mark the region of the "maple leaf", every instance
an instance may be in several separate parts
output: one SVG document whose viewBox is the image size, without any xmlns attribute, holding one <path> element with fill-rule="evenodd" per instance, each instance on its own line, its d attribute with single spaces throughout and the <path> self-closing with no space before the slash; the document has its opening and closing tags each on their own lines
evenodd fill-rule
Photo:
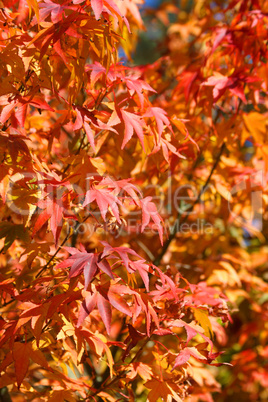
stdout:
<svg viewBox="0 0 268 402">
<path fill-rule="evenodd" d="M 149 278 L 148 274 L 149 270 L 148 264 L 146 264 L 144 259 L 141 260 L 129 262 L 129 268 L 130 272 L 133 271 L 133 272 L 138 271 L 144 283 L 146 290 L 149 291 Z"/>
<path fill-rule="evenodd" d="M 214 76 L 208 78 L 206 82 L 201 85 L 209 86 L 213 86 L 213 101 L 216 102 L 223 95 L 226 90 L 227 89 L 228 89 L 236 95 L 244 102 L 246 103 L 246 99 L 243 90 L 242 86 L 238 87 L 238 85 L 237 78 L 224 76 L 222 74 L 218 73 L 214 73 Z"/>
<path fill-rule="evenodd" d="M 17 381 L 18 388 L 20 388 L 20 386 L 23 380 L 27 373 L 29 364 L 29 345 L 26 343 L 16 343 L 15 342 L 13 351 L 14 355 L 15 369 Z"/>
<path fill-rule="evenodd" d="M 96 19 L 99 20 L 102 12 L 103 10 L 104 4 L 103 0 L 91 0 L 91 6 L 95 15 Z"/>
<path fill-rule="evenodd" d="M 81 274 L 83 270 L 85 281 L 85 289 L 87 289 L 89 284 L 95 275 L 98 269 L 105 273 L 113 279 L 114 277 L 110 266 L 107 261 L 99 259 L 99 254 L 89 253 L 85 251 L 73 250 L 66 246 L 67 251 L 69 251 L 72 255 L 57 265 L 57 268 L 64 268 L 71 267 L 69 274 L 70 279 L 71 278 Z"/>
<path fill-rule="evenodd" d="M 149 302 L 144 303 L 138 294 L 127 287 L 123 285 L 111 284 L 109 282 L 100 286 L 96 286 L 96 291 L 93 293 L 88 295 L 82 304 L 79 313 L 77 326 L 81 325 L 86 317 L 92 312 L 96 305 L 97 305 L 99 311 L 108 333 L 110 332 L 111 320 L 111 309 L 110 304 L 119 311 L 129 316 L 132 316 L 132 312 L 129 306 L 121 295 L 136 295 L 139 299 L 143 307 L 145 308 L 148 320 L 148 325 L 150 325 L 150 315 L 152 315 L 157 322 L 157 318 L 155 313 Z M 140 274 L 145 284 L 147 290 L 149 290 L 148 265 L 144 264 L 144 260 L 141 261 L 129 262 L 129 266 L 128 270 L 135 273 L 136 269 Z M 67 261 L 59 264 L 59 267 L 64 267 L 71 263 Z M 75 268 L 81 272 L 81 267 L 76 265 Z M 83 259 L 82 262 L 84 264 Z"/>
<path fill-rule="evenodd" d="M 207 313 L 203 310 L 194 308 L 193 310 L 195 318 L 199 325 L 205 330 L 204 334 L 209 337 L 210 335 L 210 338 L 213 334 L 211 323 Z"/>
<path fill-rule="evenodd" d="M 130 365 L 130 372 L 128 372 L 127 377 L 131 379 L 133 379 L 138 375 L 145 381 L 150 380 L 152 377 L 152 371 L 151 367 L 141 362 L 135 362 Z"/>
<path fill-rule="evenodd" d="M 95 84 L 99 79 L 102 75 L 105 75 L 108 81 L 112 82 L 116 80 L 117 79 L 117 75 L 115 71 L 114 71 L 110 68 L 107 73 L 107 69 L 98 62 L 95 61 L 93 64 L 87 64 L 85 68 L 87 72 L 88 71 L 91 70 L 90 77 L 90 81 L 92 86 L 96 85 Z"/>
<path fill-rule="evenodd" d="M 72 187 L 69 180 L 74 175 L 62 180 L 54 171 L 53 173 L 39 172 L 45 179 L 38 180 L 38 184 L 42 186 L 43 188 L 44 197 L 38 201 L 36 205 L 43 210 L 38 216 L 34 226 L 32 236 L 34 236 L 50 218 L 50 227 L 57 245 L 63 224 L 63 218 L 70 218 L 76 220 L 76 216 L 70 211 L 70 207 L 71 199 L 76 195 L 70 191 L 72 191 Z M 68 192 L 64 191 L 66 187 L 69 191 Z"/>
<path fill-rule="evenodd" d="M 100 184 L 102 185 L 106 185 L 110 188 L 113 188 L 115 191 L 115 193 L 118 197 L 122 191 L 127 193 L 137 206 L 138 204 L 139 206 L 139 200 L 142 196 L 141 192 L 136 186 L 131 183 L 130 184 L 131 179 L 126 179 L 115 181 L 110 178 L 111 177 L 107 177 L 103 179 L 102 180 Z"/>
<path fill-rule="evenodd" d="M 189 359 L 191 355 L 189 348 L 186 347 L 178 354 L 175 360 L 174 366 L 173 366 L 172 370 L 173 370 L 177 367 L 185 364 Z"/>
<path fill-rule="evenodd" d="M 21 224 L 17 225 L 10 222 L 2 221 L 4 222 L 0 222 L 0 239 L 5 238 L 4 247 L 4 251 L 6 251 L 13 243 L 16 239 L 19 239 L 26 243 L 28 243 L 30 238 L 29 237 L 29 233 L 27 229 Z"/>
<path fill-rule="evenodd" d="M 210 338 L 209 338 L 203 333 L 205 332 L 203 328 L 196 324 L 192 322 L 188 324 L 181 320 L 174 320 L 171 326 L 180 327 L 184 327 L 186 331 L 187 335 L 187 344 L 188 344 L 190 340 L 198 334 L 210 345 L 211 349 L 211 350 L 206 352 L 208 353 L 207 358 L 208 362 L 212 360 L 218 356 L 218 354 L 216 354 L 212 353 L 213 347 L 213 343 Z"/>
<path fill-rule="evenodd" d="M 130 0 L 126 0 L 120 8 L 122 7 L 124 11 L 127 10 L 137 23 L 137 24 L 140 29 L 144 29 L 144 23 L 141 17 L 140 10 L 140 4 L 139 0 L 134 1 Z M 120 0 L 116 0 L 117 4 L 121 5 L 121 4 Z M 125 11 L 124 15 L 128 14 Z"/>
<path fill-rule="evenodd" d="M 36 205 L 43 210 L 38 216 L 33 229 L 32 236 L 34 236 L 45 224 L 50 219 L 50 228 L 52 232 L 54 238 L 57 245 L 63 225 L 63 217 L 68 218 L 77 219 L 75 215 L 67 212 L 69 210 L 68 206 L 69 206 L 68 194 L 65 194 L 61 197 L 54 198 L 53 194 L 49 194 L 46 198 L 38 201 Z"/>
<path fill-rule="evenodd" d="M 65 9 L 69 8 L 68 6 L 60 5 L 61 4 L 56 4 L 50 0 L 44 0 L 44 2 L 40 2 L 39 5 L 40 10 L 39 11 L 39 22 L 41 22 L 45 20 L 50 14 L 51 18 L 51 21 L 55 24 L 59 22 L 63 19 L 62 15 Z M 32 20 L 33 25 L 37 22 L 37 18 Z"/>
<path fill-rule="evenodd" d="M 244 114 L 243 119 L 245 124 L 246 130 L 246 135 L 248 136 L 252 135 L 256 143 L 260 144 L 260 145 L 265 143 L 266 131 L 267 120 L 265 116 L 259 113 L 253 112 L 252 112 L 248 114 Z"/>
<path fill-rule="evenodd" d="M 211 51 L 212 54 L 226 36 L 228 35 L 228 28 L 226 27 L 216 27 L 215 32 L 216 34 L 214 39 L 213 44 Z"/>
<path fill-rule="evenodd" d="M 112 313 L 111 308 L 109 301 L 105 298 L 99 293 L 98 292 L 94 292 L 93 294 L 88 295 L 82 303 L 79 313 L 77 325 L 77 327 L 81 326 L 81 325 L 85 319 L 93 310 L 96 306 L 97 305 L 100 314 L 106 328 L 107 333 L 110 334 L 111 324 Z"/>
<path fill-rule="evenodd" d="M 94 134 L 91 128 L 89 123 L 93 124 L 92 123 L 93 114 L 88 111 L 84 108 L 82 108 L 77 106 L 73 108 L 76 111 L 77 117 L 75 122 L 73 126 L 73 130 L 77 130 L 82 128 L 83 126 L 84 128 L 89 142 L 92 147 L 92 148 L 95 152 L 95 149 Z"/>
<path fill-rule="evenodd" d="M 37 0 L 27 0 L 27 1 L 29 8 L 30 12 L 33 9 L 38 20 L 39 20 L 39 9 Z M 25 5 L 24 3 L 24 8 L 26 8 Z M 19 15 L 19 19 L 20 21 L 20 17 Z"/>
<path fill-rule="evenodd" d="M 48 303 L 41 304 L 27 303 L 23 303 L 20 305 L 20 309 L 25 308 L 25 309 L 20 316 L 16 324 L 16 330 L 27 323 L 29 321 L 31 321 L 31 326 L 32 332 L 33 332 L 36 339 L 36 343 L 38 347 L 39 345 L 40 339 L 44 323 L 47 318 L 48 308 L 49 310 L 50 304 Z"/>
<path fill-rule="evenodd" d="M 161 137 L 164 130 L 165 126 L 169 128 L 169 129 L 173 134 L 173 130 L 170 122 L 167 116 L 167 112 L 161 108 L 157 107 L 150 107 L 143 116 L 144 117 L 154 117 L 156 122 L 158 133 L 158 142 L 160 142 Z"/>
<path fill-rule="evenodd" d="M 213 86 L 213 98 L 214 104 L 222 96 L 227 89 L 229 89 L 231 93 L 235 95 L 241 99 L 245 103 L 247 102 L 244 92 L 243 83 L 247 82 L 247 83 L 256 81 L 258 79 L 255 77 L 246 76 L 243 74 L 237 73 L 230 76 L 225 76 L 218 72 L 214 72 L 213 76 L 210 77 L 203 83 L 200 85 L 209 86 Z"/>
<path fill-rule="evenodd" d="M 149 223 L 151 218 L 152 219 L 156 226 L 158 231 L 161 243 L 163 246 L 163 230 L 162 223 L 163 225 L 163 220 L 159 213 L 158 213 L 156 205 L 151 201 L 152 197 L 149 196 L 140 201 L 141 206 L 142 208 L 142 223 L 141 232 L 143 232 L 145 228 Z"/>
<path fill-rule="evenodd" d="M 208 286 L 205 282 L 201 282 L 197 285 L 188 283 L 190 289 L 193 295 L 189 295 L 189 301 L 194 303 L 193 304 L 198 307 L 203 304 L 208 304 L 212 306 L 219 306 L 223 307 L 226 306 L 226 302 L 228 299 L 223 294 L 218 292 L 215 288 Z"/>
<path fill-rule="evenodd" d="M 149 276 L 148 278 L 149 267 L 145 260 L 140 257 L 135 251 L 129 248 L 125 247 L 114 247 L 116 248 L 111 247 L 108 243 L 104 242 L 101 243 L 105 246 L 102 254 L 102 258 L 109 256 L 114 252 L 118 253 L 123 263 L 127 269 L 128 272 L 131 273 L 138 271 L 142 279 L 147 290 L 148 292 L 149 290 Z M 134 261 L 133 261 L 129 259 L 129 254 L 137 258 L 139 259 Z"/>
<path fill-rule="evenodd" d="M 132 313 L 131 309 L 129 305 L 122 296 L 127 295 L 132 295 L 136 293 L 127 287 L 128 286 L 118 284 L 116 282 L 111 285 L 110 285 L 108 290 L 106 293 L 108 299 L 112 306 L 122 313 L 127 315 L 131 317 Z M 116 280 L 119 281 L 120 279 Z"/>
<path fill-rule="evenodd" d="M 18 388 L 20 388 L 20 386 L 27 373 L 29 364 L 29 359 L 33 360 L 37 364 L 44 368 L 48 369 L 48 364 L 42 352 L 38 349 L 34 350 L 31 343 L 24 342 L 20 343 L 21 342 L 15 342 L 13 348 L 13 357 L 15 365 L 15 371 L 17 380 Z"/>
<path fill-rule="evenodd" d="M 185 123 L 189 121 L 190 120 L 184 119 L 180 119 L 176 116 L 172 116 L 172 118 L 171 120 L 176 127 L 178 128 L 181 133 L 185 135 L 185 140 L 188 139 L 195 145 L 198 150 L 199 152 L 200 150 L 200 149 L 197 143 L 191 136 L 185 124 Z"/>
<path fill-rule="evenodd" d="M 38 180 L 38 184 L 44 184 L 45 186 L 46 192 L 53 190 L 53 188 L 57 188 L 61 186 L 65 186 L 67 189 L 72 190 L 72 188 L 70 182 L 70 178 L 71 178 L 77 175 L 73 175 L 75 174 L 69 176 L 69 177 L 62 179 L 60 177 L 57 173 L 52 171 L 52 172 L 47 173 L 42 171 L 37 172 L 42 176 L 44 177 L 44 179 L 40 179 Z M 47 187 L 49 188 L 49 190 L 46 189 Z M 49 187 L 50 185 L 52 187 L 50 188 Z"/>
<path fill-rule="evenodd" d="M 101 130 L 106 130 L 111 131 L 117 134 L 118 134 L 116 130 L 109 125 L 102 122 L 95 117 L 93 113 L 87 110 L 86 108 L 78 106 L 73 106 L 73 108 L 76 113 L 76 120 L 73 126 L 73 130 L 78 130 L 82 128 L 83 127 L 84 128 L 87 135 L 88 140 L 94 151 L 96 150 L 95 146 L 94 135 L 95 135 L 93 131 L 90 126 L 90 123 L 96 129 L 100 131 Z"/>
<path fill-rule="evenodd" d="M 29 105 L 33 106 L 36 108 L 51 111 L 55 110 L 46 102 L 44 100 L 40 95 L 25 96 L 23 97 L 19 95 L 16 95 L 13 100 L 9 100 L 9 99 L 5 97 L 5 100 L 2 101 L 2 104 L 7 104 L 2 110 L 0 117 L 0 122 L 4 124 L 11 116 L 14 112 L 14 117 L 21 127 L 24 126 L 28 108 Z"/>
<path fill-rule="evenodd" d="M 135 131 L 141 143 L 143 149 L 145 152 L 144 143 L 144 139 L 143 128 L 144 122 L 142 118 L 138 115 L 133 113 L 131 113 L 121 108 L 120 112 L 122 115 L 123 120 L 125 124 L 125 129 L 123 142 L 121 148 L 123 150 L 125 146 L 132 137 Z"/>
<path fill-rule="evenodd" d="M 97 300 L 97 304 L 99 312 L 106 328 L 108 334 L 110 334 L 111 326 L 112 312 L 111 307 L 109 301 L 105 298 L 99 293 L 98 292 Z"/>
<path fill-rule="evenodd" d="M 231 217 L 227 194 L 239 181 L 246 180 L 247 190 L 232 194 L 235 214 L 249 217 L 251 210 L 249 195 L 261 193 L 262 206 L 252 209 L 263 213 L 263 237 L 266 232 L 265 212 L 268 157 L 266 141 L 267 43 L 267 6 L 259 0 L 229 1 L 223 9 L 220 3 L 199 1 L 183 9 L 183 21 L 173 23 L 169 16 L 181 14 L 181 10 L 169 0 L 147 13 L 148 20 L 160 20 L 167 33 L 158 37 L 159 49 L 165 49 L 165 56 L 150 64 L 147 53 L 139 66 L 117 62 L 117 56 L 123 53 L 137 61 L 136 42 L 143 25 L 138 8 L 142 0 L 5 0 L 0 8 L 0 126 L 0 210 L 3 221 L 0 225 L 0 297 L 4 314 L 0 322 L 1 373 L 0 386 L 3 396 L 11 399 L 69 401 L 99 398 L 111 402 L 124 398 L 146 400 L 147 392 L 143 384 L 147 381 L 149 401 L 211 400 L 220 387 L 213 374 L 204 367 L 204 363 L 219 366 L 214 360 L 223 352 L 213 352 L 212 329 L 217 334 L 217 347 L 224 340 L 235 364 L 235 372 L 224 370 L 225 386 L 232 399 L 239 400 L 241 391 L 248 401 L 266 393 L 265 360 L 268 354 L 262 342 L 267 338 L 265 265 L 268 257 L 264 238 L 248 237 Z M 166 196 L 166 212 L 176 216 L 170 208 L 179 184 L 190 195 L 192 186 L 213 185 L 200 201 L 200 187 L 195 205 L 196 219 L 185 213 L 183 220 L 192 227 L 190 233 L 177 233 L 177 239 L 163 241 L 163 221 L 153 199 L 141 194 L 152 195 L 151 186 L 159 186 Z M 225 333 L 225 325 L 230 319 L 225 291 L 237 308 L 235 317 L 244 324 L 239 330 L 238 349 L 233 347 L 232 327 Z M 193 224 L 204 219 L 212 226 L 221 228 L 209 234 L 196 231 Z M 147 225 L 158 230 L 162 247 L 144 232 Z M 141 224 L 135 227 L 144 234 L 135 233 L 131 223 L 132 213 L 142 213 Z M 100 226 L 107 229 L 110 245 L 102 241 L 105 235 L 94 229 Z M 83 364 L 89 364 L 92 382 L 83 377 Z M 72 247 L 58 247 L 60 232 Z M 146 254 L 152 260 L 162 257 L 158 268 L 144 260 Z M 86 210 L 93 208 L 101 211 L 101 222 Z M 244 314 L 245 303 L 239 299 L 246 299 L 246 307 L 255 314 Z M 129 17 L 134 34 L 130 36 L 130 29 L 125 16 Z M 121 381 L 105 380 L 109 373 Z M 263 178 L 260 184 L 255 175 L 260 171 Z M 74 225 L 71 229 L 67 217 L 72 217 Z M 74 380 L 69 369 L 80 375 Z M 256 351 L 250 351 L 247 345 L 256 345 Z M 19 210 L 27 211 L 28 222 Z M 214 202 L 214 193 L 223 200 Z M 16 176 L 26 176 L 33 173 L 30 180 Z M 204 197 L 206 211 L 200 208 Z M 108 175 L 123 178 L 113 181 Z"/>
<path fill-rule="evenodd" d="M 159 143 L 155 145 L 155 146 L 150 155 L 152 155 L 159 151 L 162 147 L 163 154 L 165 159 L 169 164 L 170 162 L 170 152 L 180 158 L 185 159 L 187 158 L 181 154 L 171 142 L 161 137 Z"/>
<path fill-rule="evenodd" d="M 135 347 L 139 341 L 140 341 L 145 338 L 146 334 L 142 333 L 134 328 L 131 324 L 129 324 L 127 325 L 129 334 L 127 337 L 124 341 L 125 344 L 128 345 L 123 355 L 122 360 L 123 362 L 128 355 L 131 350 L 131 349 Z"/>
<path fill-rule="evenodd" d="M 91 0 L 91 6 L 93 10 L 96 19 L 99 20 L 103 11 L 108 12 L 117 18 L 123 19 L 130 33 L 130 31 L 129 25 L 128 21 L 124 15 L 123 17 L 118 7 L 114 2 L 113 0 Z"/>
<path fill-rule="evenodd" d="M 185 347 L 176 357 L 174 365 L 172 369 L 173 370 L 177 367 L 185 364 L 189 359 L 192 356 L 201 362 L 207 359 L 194 347 Z"/>
<path fill-rule="evenodd" d="M 149 84 L 135 76 L 126 76 L 124 80 L 126 83 L 128 89 L 131 96 L 133 96 L 135 92 L 137 93 L 140 103 L 140 104 L 143 109 L 144 105 L 144 90 L 150 91 L 152 92 L 156 92 Z M 154 111 L 151 112 L 154 113 Z"/>
<path fill-rule="evenodd" d="M 186 102 L 188 102 L 190 94 L 193 95 L 191 96 L 196 95 L 199 89 L 199 86 L 197 86 L 196 82 L 198 82 L 198 78 L 200 81 L 200 73 L 196 71 L 184 71 L 181 75 L 181 77 L 176 89 L 178 92 L 182 89 L 183 89 Z M 193 90 L 194 85 L 195 83 L 195 90 Z"/>
<path fill-rule="evenodd" d="M 103 258 L 110 255 L 114 252 L 118 253 L 124 264 L 127 269 L 129 268 L 129 264 L 132 262 L 129 257 L 128 254 L 129 254 L 140 259 L 142 258 L 133 250 L 127 247 L 113 247 L 106 242 L 102 241 L 101 243 L 105 246 L 104 247 L 102 254 L 102 258 Z"/>
<path fill-rule="evenodd" d="M 9 153 L 12 160 L 12 163 L 16 164 L 19 156 L 22 155 L 25 163 L 30 160 L 30 152 L 28 147 L 25 142 L 26 139 L 27 141 L 27 137 L 15 129 L 14 128 L 15 133 L 11 134 L 3 134 L 3 132 L 0 136 L 0 143 L 1 147 L 2 147 Z M 2 170 L 2 175 L 5 171 L 6 167 Z"/>
<path fill-rule="evenodd" d="M 122 205 L 121 201 L 117 198 L 112 189 L 107 188 L 103 188 L 102 183 L 99 185 L 92 185 L 86 193 L 85 199 L 83 204 L 83 208 L 95 200 L 100 210 L 101 215 L 104 221 L 106 220 L 106 215 L 108 211 L 108 208 L 110 208 L 113 214 L 119 223 L 121 223 L 118 205 Z"/>
<path fill-rule="evenodd" d="M 179 288 L 170 277 L 162 272 L 157 266 L 153 265 L 153 269 L 158 272 L 162 285 L 163 286 L 156 285 L 157 290 L 150 291 L 150 295 L 155 296 L 157 301 L 158 297 L 164 298 L 164 296 L 168 298 L 173 298 L 178 301 L 178 294 L 182 293 L 187 291 L 184 289 Z"/>
<path fill-rule="evenodd" d="M 172 393 L 170 389 L 167 385 L 166 382 L 153 378 L 145 383 L 144 386 L 147 388 L 151 389 L 147 397 L 148 398 L 148 402 L 157 402 L 161 397 L 163 401 L 167 401 L 170 394 L 171 395 Z"/>
</svg>

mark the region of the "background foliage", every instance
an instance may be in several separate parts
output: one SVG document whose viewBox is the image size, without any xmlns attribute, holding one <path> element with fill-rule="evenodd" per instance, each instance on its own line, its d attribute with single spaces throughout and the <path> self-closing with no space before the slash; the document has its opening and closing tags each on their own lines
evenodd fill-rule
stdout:
<svg viewBox="0 0 268 402">
<path fill-rule="evenodd" d="M 1 2 L 0 64 L 0 164 L 0 243 L 1 337 L 0 342 L 1 400 L 6 401 L 167 401 L 264 401 L 268 399 L 267 296 L 267 183 L 268 149 L 266 133 L 268 71 L 267 66 L 267 24 L 268 2 L 263 0 L 197 1 L 160 2 L 140 12 L 141 0 L 9 0 Z"/>
</svg>

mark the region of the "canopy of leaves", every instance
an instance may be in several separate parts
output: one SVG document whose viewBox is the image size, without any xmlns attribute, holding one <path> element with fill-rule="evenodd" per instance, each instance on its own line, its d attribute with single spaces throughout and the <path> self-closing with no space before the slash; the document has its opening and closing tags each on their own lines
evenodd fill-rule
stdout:
<svg viewBox="0 0 268 402">
<path fill-rule="evenodd" d="M 267 212 L 268 147 L 267 142 L 268 89 L 267 50 L 268 4 L 267 0 L 165 1 L 153 8 L 142 8 L 142 0 L 0 0 L 0 299 L 0 396 L 13 401 L 149 401 L 268 401 L 267 326 L 268 281 Z M 150 55 L 153 42 L 156 52 Z"/>
</svg>

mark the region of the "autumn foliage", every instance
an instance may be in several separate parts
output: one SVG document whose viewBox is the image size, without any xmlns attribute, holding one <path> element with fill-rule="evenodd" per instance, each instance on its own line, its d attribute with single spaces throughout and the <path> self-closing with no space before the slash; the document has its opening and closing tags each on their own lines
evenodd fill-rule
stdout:
<svg viewBox="0 0 268 402">
<path fill-rule="evenodd" d="M 267 183 L 268 153 L 267 136 L 268 80 L 267 54 L 268 0 L 167 1 L 141 11 L 141 0 L 1 0 L 0 5 L 0 211 L 0 310 L 0 399 L 4 401 L 105 401 L 165 401 L 268 401 L 268 312 Z M 154 50 L 146 50 L 146 40 Z"/>
</svg>

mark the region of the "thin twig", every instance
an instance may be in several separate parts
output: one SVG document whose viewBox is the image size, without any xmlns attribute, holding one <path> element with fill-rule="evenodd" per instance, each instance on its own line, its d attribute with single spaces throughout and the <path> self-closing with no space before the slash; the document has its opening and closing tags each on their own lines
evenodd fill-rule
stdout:
<svg viewBox="0 0 268 402">
<path fill-rule="evenodd" d="M 71 237 L 76 234 L 76 231 L 78 227 L 80 224 L 80 222 L 76 222 L 76 224 L 73 232 L 66 235 L 66 236 L 60 245 L 55 252 L 51 257 L 44 267 L 39 272 L 36 276 L 35 280 L 36 279 L 41 276 L 41 275 L 48 267 L 50 263 L 51 263 L 58 253 L 63 246 L 70 238 Z M 81 223 L 83 223 L 92 215 L 91 213 L 85 217 L 82 221 Z"/>
<path fill-rule="evenodd" d="M 60 246 L 59 246 L 55 252 L 51 257 L 44 267 L 39 272 L 36 276 L 37 277 L 35 279 L 39 278 L 44 271 L 46 270 L 49 265 L 53 260 L 56 256 L 60 250 L 62 246 L 66 243 L 69 238 L 70 238 L 71 234 L 67 234 Z"/>
<path fill-rule="evenodd" d="M 84 142 L 84 140 L 86 136 L 86 132 L 84 132 L 84 134 L 81 140 L 80 146 L 79 147 L 75 153 L 74 155 L 78 155 L 80 152 Z M 62 175 L 64 175 L 70 167 L 71 165 L 71 163 L 68 163 L 62 172 Z"/>
</svg>

